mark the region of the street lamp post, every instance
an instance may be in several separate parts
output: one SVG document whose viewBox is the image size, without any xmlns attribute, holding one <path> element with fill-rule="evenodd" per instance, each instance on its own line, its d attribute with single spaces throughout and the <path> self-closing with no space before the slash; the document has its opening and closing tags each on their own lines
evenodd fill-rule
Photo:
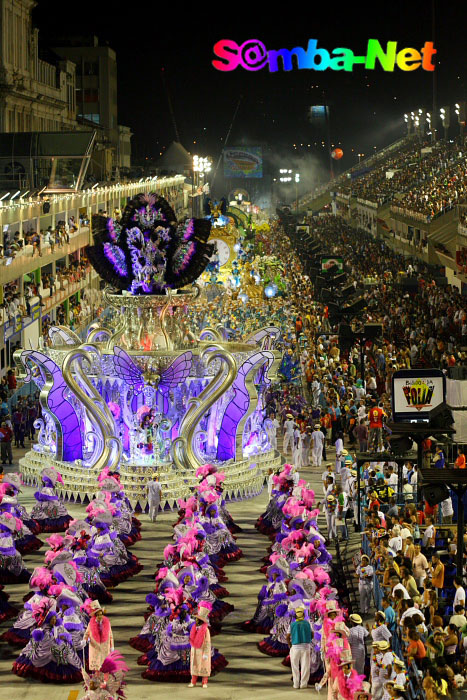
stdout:
<svg viewBox="0 0 467 700">
<path fill-rule="evenodd" d="M 205 173 L 207 175 L 212 170 L 212 161 L 208 158 L 195 155 L 193 157 L 193 169 L 192 192 L 192 215 L 194 218 L 194 211 L 197 210 L 197 215 L 200 215 L 200 207 L 194 205 L 194 199 L 197 193 L 200 181 L 200 177 L 204 177 Z"/>
</svg>

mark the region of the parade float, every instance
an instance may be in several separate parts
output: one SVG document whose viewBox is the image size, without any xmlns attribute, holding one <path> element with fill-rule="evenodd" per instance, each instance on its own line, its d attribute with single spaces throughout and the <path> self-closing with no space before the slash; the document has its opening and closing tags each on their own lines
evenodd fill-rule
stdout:
<svg viewBox="0 0 467 700">
<path fill-rule="evenodd" d="M 103 466 L 120 472 L 125 491 L 134 507 L 146 508 L 146 482 L 155 472 L 159 475 L 165 507 L 175 507 L 178 498 L 185 498 L 196 483 L 195 469 L 208 462 L 218 465 L 226 475 L 224 493 L 226 498 L 248 498 L 260 492 L 268 468 L 280 466 L 280 454 L 271 447 L 272 426 L 264 411 L 264 394 L 280 363 L 280 354 L 273 349 L 280 333 L 275 327 L 262 328 L 240 342 L 229 342 L 222 326 L 191 331 L 189 350 L 180 329 L 189 322 L 188 307 L 199 302 L 200 287 L 194 283 L 208 265 L 214 247 L 210 245 L 211 221 L 191 219 L 179 224 L 167 201 L 155 194 L 139 195 L 128 204 L 119 222 L 103 216 L 93 216 L 93 245 L 86 249 L 89 259 L 108 286 L 104 292 L 106 304 L 114 310 L 113 328 L 93 326 L 84 342 L 67 327 L 52 327 L 47 346 L 14 353 L 25 382 L 34 382 L 40 391 L 42 417 L 37 423 L 37 442 L 19 462 L 24 481 L 35 485 L 44 466 L 56 466 L 64 479 L 58 490 L 62 497 L 82 501 L 92 496 L 97 487 L 97 477 Z"/>
</svg>

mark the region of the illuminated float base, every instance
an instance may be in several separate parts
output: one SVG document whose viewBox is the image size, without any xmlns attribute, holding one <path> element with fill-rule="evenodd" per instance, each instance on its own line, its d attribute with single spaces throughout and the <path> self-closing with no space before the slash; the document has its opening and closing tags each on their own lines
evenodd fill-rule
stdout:
<svg viewBox="0 0 467 700">
<path fill-rule="evenodd" d="M 91 499 L 98 488 L 98 473 L 90 469 L 54 459 L 52 455 L 31 450 L 21 459 L 19 463 L 24 482 L 32 487 L 40 484 L 40 472 L 47 466 L 52 466 L 59 470 L 63 479 L 63 484 L 56 483 L 55 491 L 64 499 L 83 502 Z M 270 450 L 266 452 L 241 461 L 219 464 L 219 468 L 225 473 L 224 494 L 226 500 L 240 500 L 252 498 L 261 493 L 269 469 L 277 470 L 282 464 L 282 458 L 278 450 Z M 163 496 L 161 506 L 165 509 L 177 509 L 177 499 L 181 498 L 186 499 L 199 481 L 193 471 L 179 472 L 170 467 L 166 468 L 159 466 L 153 469 L 159 473 Z M 135 509 L 144 511 L 147 506 L 146 490 L 148 477 L 152 472 L 145 467 L 121 465 L 120 469 L 121 481 L 124 487 L 126 495 Z"/>
</svg>

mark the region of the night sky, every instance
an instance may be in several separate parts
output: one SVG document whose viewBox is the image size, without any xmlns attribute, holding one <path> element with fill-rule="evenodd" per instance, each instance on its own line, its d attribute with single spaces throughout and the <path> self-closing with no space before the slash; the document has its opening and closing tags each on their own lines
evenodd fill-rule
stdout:
<svg viewBox="0 0 467 700">
<path fill-rule="evenodd" d="M 395 140 L 404 133 L 403 113 L 421 107 L 432 108 L 433 73 L 424 71 L 384 73 L 381 68 L 369 71 L 357 65 L 352 73 L 302 70 L 270 74 L 266 68 L 257 72 L 248 72 L 240 68 L 230 73 L 221 73 L 212 67 L 214 42 L 224 38 L 234 39 L 239 45 L 247 39 L 259 38 L 270 49 L 305 47 L 311 37 L 330 52 L 339 45 L 364 54 L 368 38 L 398 41 L 398 50 L 407 47 L 421 48 L 425 41 L 433 40 L 431 2 L 351 3 L 341 7 L 336 3 L 322 5 L 282 3 L 283 10 L 265 4 L 256 13 L 245 3 L 212 4 L 198 3 L 188 11 L 180 4 L 164 3 L 174 11 L 172 17 L 157 4 L 134 1 L 126 6 L 105 0 L 84 0 L 65 7 L 62 0 L 39 0 L 33 16 L 43 42 L 52 44 L 66 32 L 77 35 L 96 34 L 116 50 L 118 59 L 119 121 L 134 130 L 133 153 L 137 158 L 154 157 L 176 137 L 160 72 L 164 67 L 181 141 L 190 150 L 218 158 L 240 97 L 243 95 L 229 141 L 229 145 L 262 144 L 279 154 L 311 155 L 324 160 L 323 131 L 308 122 L 308 106 L 322 103 L 323 89 L 331 108 L 331 140 L 344 149 L 343 168 L 356 162 L 358 152 L 368 153 Z M 467 80 L 465 48 L 466 4 L 458 0 L 451 2 L 436 0 L 435 46 L 438 50 L 436 74 L 438 107 L 467 98 Z"/>
</svg>

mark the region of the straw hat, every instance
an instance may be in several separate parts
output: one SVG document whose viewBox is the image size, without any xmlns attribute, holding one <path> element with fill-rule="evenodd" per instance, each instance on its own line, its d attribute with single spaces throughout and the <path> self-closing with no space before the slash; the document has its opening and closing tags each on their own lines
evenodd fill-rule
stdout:
<svg viewBox="0 0 467 700">
<path fill-rule="evenodd" d="M 347 665 L 348 664 L 353 665 L 353 658 L 350 650 L 346 649 L 344 650 L 343 650 L 339 664 L 339 666 Z"/>
<path fill-rule="evenodd" d="M 389 642 L 385 640 L 381 640 L 378 645 L 380 650 L 383 651 L 384 651 L 390 648 Z"/>
<path fill-rule="evenodd" d="M 327 501 L 329 502 L 333 502 L 335 501 L 335 497 L 331 495 L 328 495 L 327 497 Z"/>
<path fill-rule="evenodd" d="M 349 635 L 349 631 L 347 627 L 343 621 L 338 621 L 334 626 L 334 633 L 340 633 L 346 637 L 350 636 Z"/>
<path fill-rule="evenodd" d="M 401 668 L 405 668 L 405 664 L 404 661 L 398 658 L 394 658 L 393 663 L 393 665 L 395 665 Z"/>
<path fill-rule="evenodd" d="M 363 621 L 361 616 L 358 614 L 352 614 L 349 616 L 349 620 L 356 624 L 362 624 Z"/>
<path fill-rule="evenodd" d="M 287 413 L 289 414 L 286 414 L 286 418 L 291 419 L 293 419 L 293 415 L 291 413 Z"/>
<path fill-rule="evenodd" d="M 331 612 L 339 612 L 339 609 L 336 600 L 332 599 L 333 600 L 328 600 L 326 603 L 326 610 L 328 613 Z"/>
<path fill-rule="evenodd" d="M 90 603 L 91 614 L 95 615 L 100 609 L 102 612 L 102 608 L 98 600 L 93 600 L 91 604 Z"/>
<path fill-rule="evenodd" d="M 210 611 L 205 607 L 201 605 L 200 605 L 197 612 L 194 616 L 198 619 L 201 619 L 202 621 L 207 623 L 208 622 L 209 614 Z"/>
</svg>

